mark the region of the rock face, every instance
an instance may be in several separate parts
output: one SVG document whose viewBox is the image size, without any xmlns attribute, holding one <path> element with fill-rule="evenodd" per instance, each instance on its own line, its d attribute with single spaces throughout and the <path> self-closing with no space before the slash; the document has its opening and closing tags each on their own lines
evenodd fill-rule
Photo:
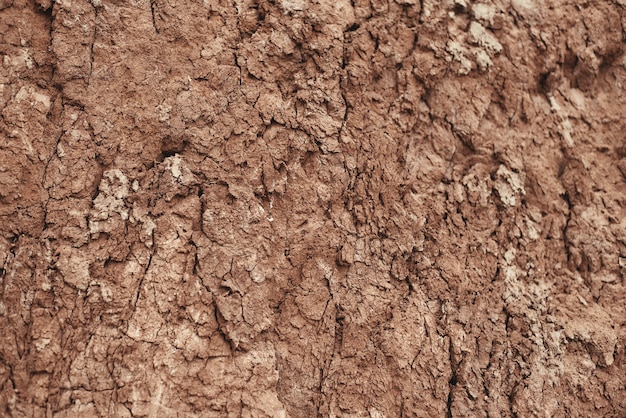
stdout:
<svg viewBox="0 0 626 418">
<path fill-rule="evenodd" d="M 331 0 L 176 0 L 0 0 L 0 416 L 15 417 L 313 417 L 626 416 L 626 1 L 489 0 Z"/>
</svg>

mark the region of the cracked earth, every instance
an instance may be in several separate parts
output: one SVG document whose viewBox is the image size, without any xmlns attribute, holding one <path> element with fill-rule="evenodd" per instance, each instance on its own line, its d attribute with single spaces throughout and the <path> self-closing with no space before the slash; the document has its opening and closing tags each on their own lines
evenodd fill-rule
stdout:
<svg viewBox="0 0 626 418">
<path fill-rule="evenodd" d="M 0 415 L 10 417 L 519 417 L 626 416 L 626 175 L 626 1 L 577 2 L 558 0 L 335 0 L 205 0 L 201 2 L 162 0 L 0 0 Z"/>
</svg>

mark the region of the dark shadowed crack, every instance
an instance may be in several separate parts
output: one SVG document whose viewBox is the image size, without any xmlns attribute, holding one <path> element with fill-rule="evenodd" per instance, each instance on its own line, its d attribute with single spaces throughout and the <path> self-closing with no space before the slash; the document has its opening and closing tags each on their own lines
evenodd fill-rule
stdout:
<svg viewBox="0 0 626 418">
<path fill-rule="evenodd" d="M 94 57 L 94 50 L 98 32 L 98 7 L 94 6 L 94 19 L 93 36 L 90 47 L 90 59 L 88 79 L 87 82 L 90 83 L 93 71 Z"/>
<path fill-rule="evenodd" d="M 156 13 L 156 9 L 158 5 L 156 4 L 156 0 L 152 0 L 150 1 L 150 5 L 152 24 L 154 29 L 157 34 L 161 33 L 160 32 L 158 27 L 156 23 L 156 19 L 155 15 Z"/>
<path fill-rule="evenodd" d="M 446 418 L 453 418 L 452 410 L 453 402 L 453 390 L 458 383 L 458 378 L 457 374 L 458 366 L 455 361 L 453 352 L 452 341 L 450 337 L 447 338 L 450 338 L 449 353 L 449 358 L 451 369 L 451 377 L 449 381 L 449 390 L 447 400 L 447 407 Z"/>
<path fill-rule="evenodd" d="M 154 237 L 153 240 L 153 245 L 151 253 L 150 253 L 148 261 L 143 273 L 140 278 L 137 287 L 133 303 L 133 309 L 136 310 L 138 299 L 139 299 L 143 283 L 145 278 L 148 273 L 153 258 L 156 252 L 156 243 L 154 243 Z"/>
</svg>

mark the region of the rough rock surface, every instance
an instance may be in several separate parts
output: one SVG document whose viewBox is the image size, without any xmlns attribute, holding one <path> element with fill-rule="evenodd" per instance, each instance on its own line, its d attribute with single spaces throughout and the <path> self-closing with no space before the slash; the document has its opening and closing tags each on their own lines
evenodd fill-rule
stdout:
<svg viewBox="0 0 626 418">
<path fill-rule="evenodd" d="M 177 0 L 0 0 L 0 417 L 263 417 L 626 416 L 626 43 L 626 2 L 549 0 L 440 1 L 428 0 Z"/>
</svg>

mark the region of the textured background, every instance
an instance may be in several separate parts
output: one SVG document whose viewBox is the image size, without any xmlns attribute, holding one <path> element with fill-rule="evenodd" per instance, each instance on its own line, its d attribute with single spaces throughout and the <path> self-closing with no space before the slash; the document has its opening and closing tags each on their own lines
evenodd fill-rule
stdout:
<svg viewBox="0 0 626 418">
<path fill-rule="evenodd" d="M 416 0 L 275 0 L 151 0 L 0 0 L 0 417 L 264 417 L 626 416 L 626 108 L 626 1 L 496 0 L 492 2 Z"/>
</svg>

